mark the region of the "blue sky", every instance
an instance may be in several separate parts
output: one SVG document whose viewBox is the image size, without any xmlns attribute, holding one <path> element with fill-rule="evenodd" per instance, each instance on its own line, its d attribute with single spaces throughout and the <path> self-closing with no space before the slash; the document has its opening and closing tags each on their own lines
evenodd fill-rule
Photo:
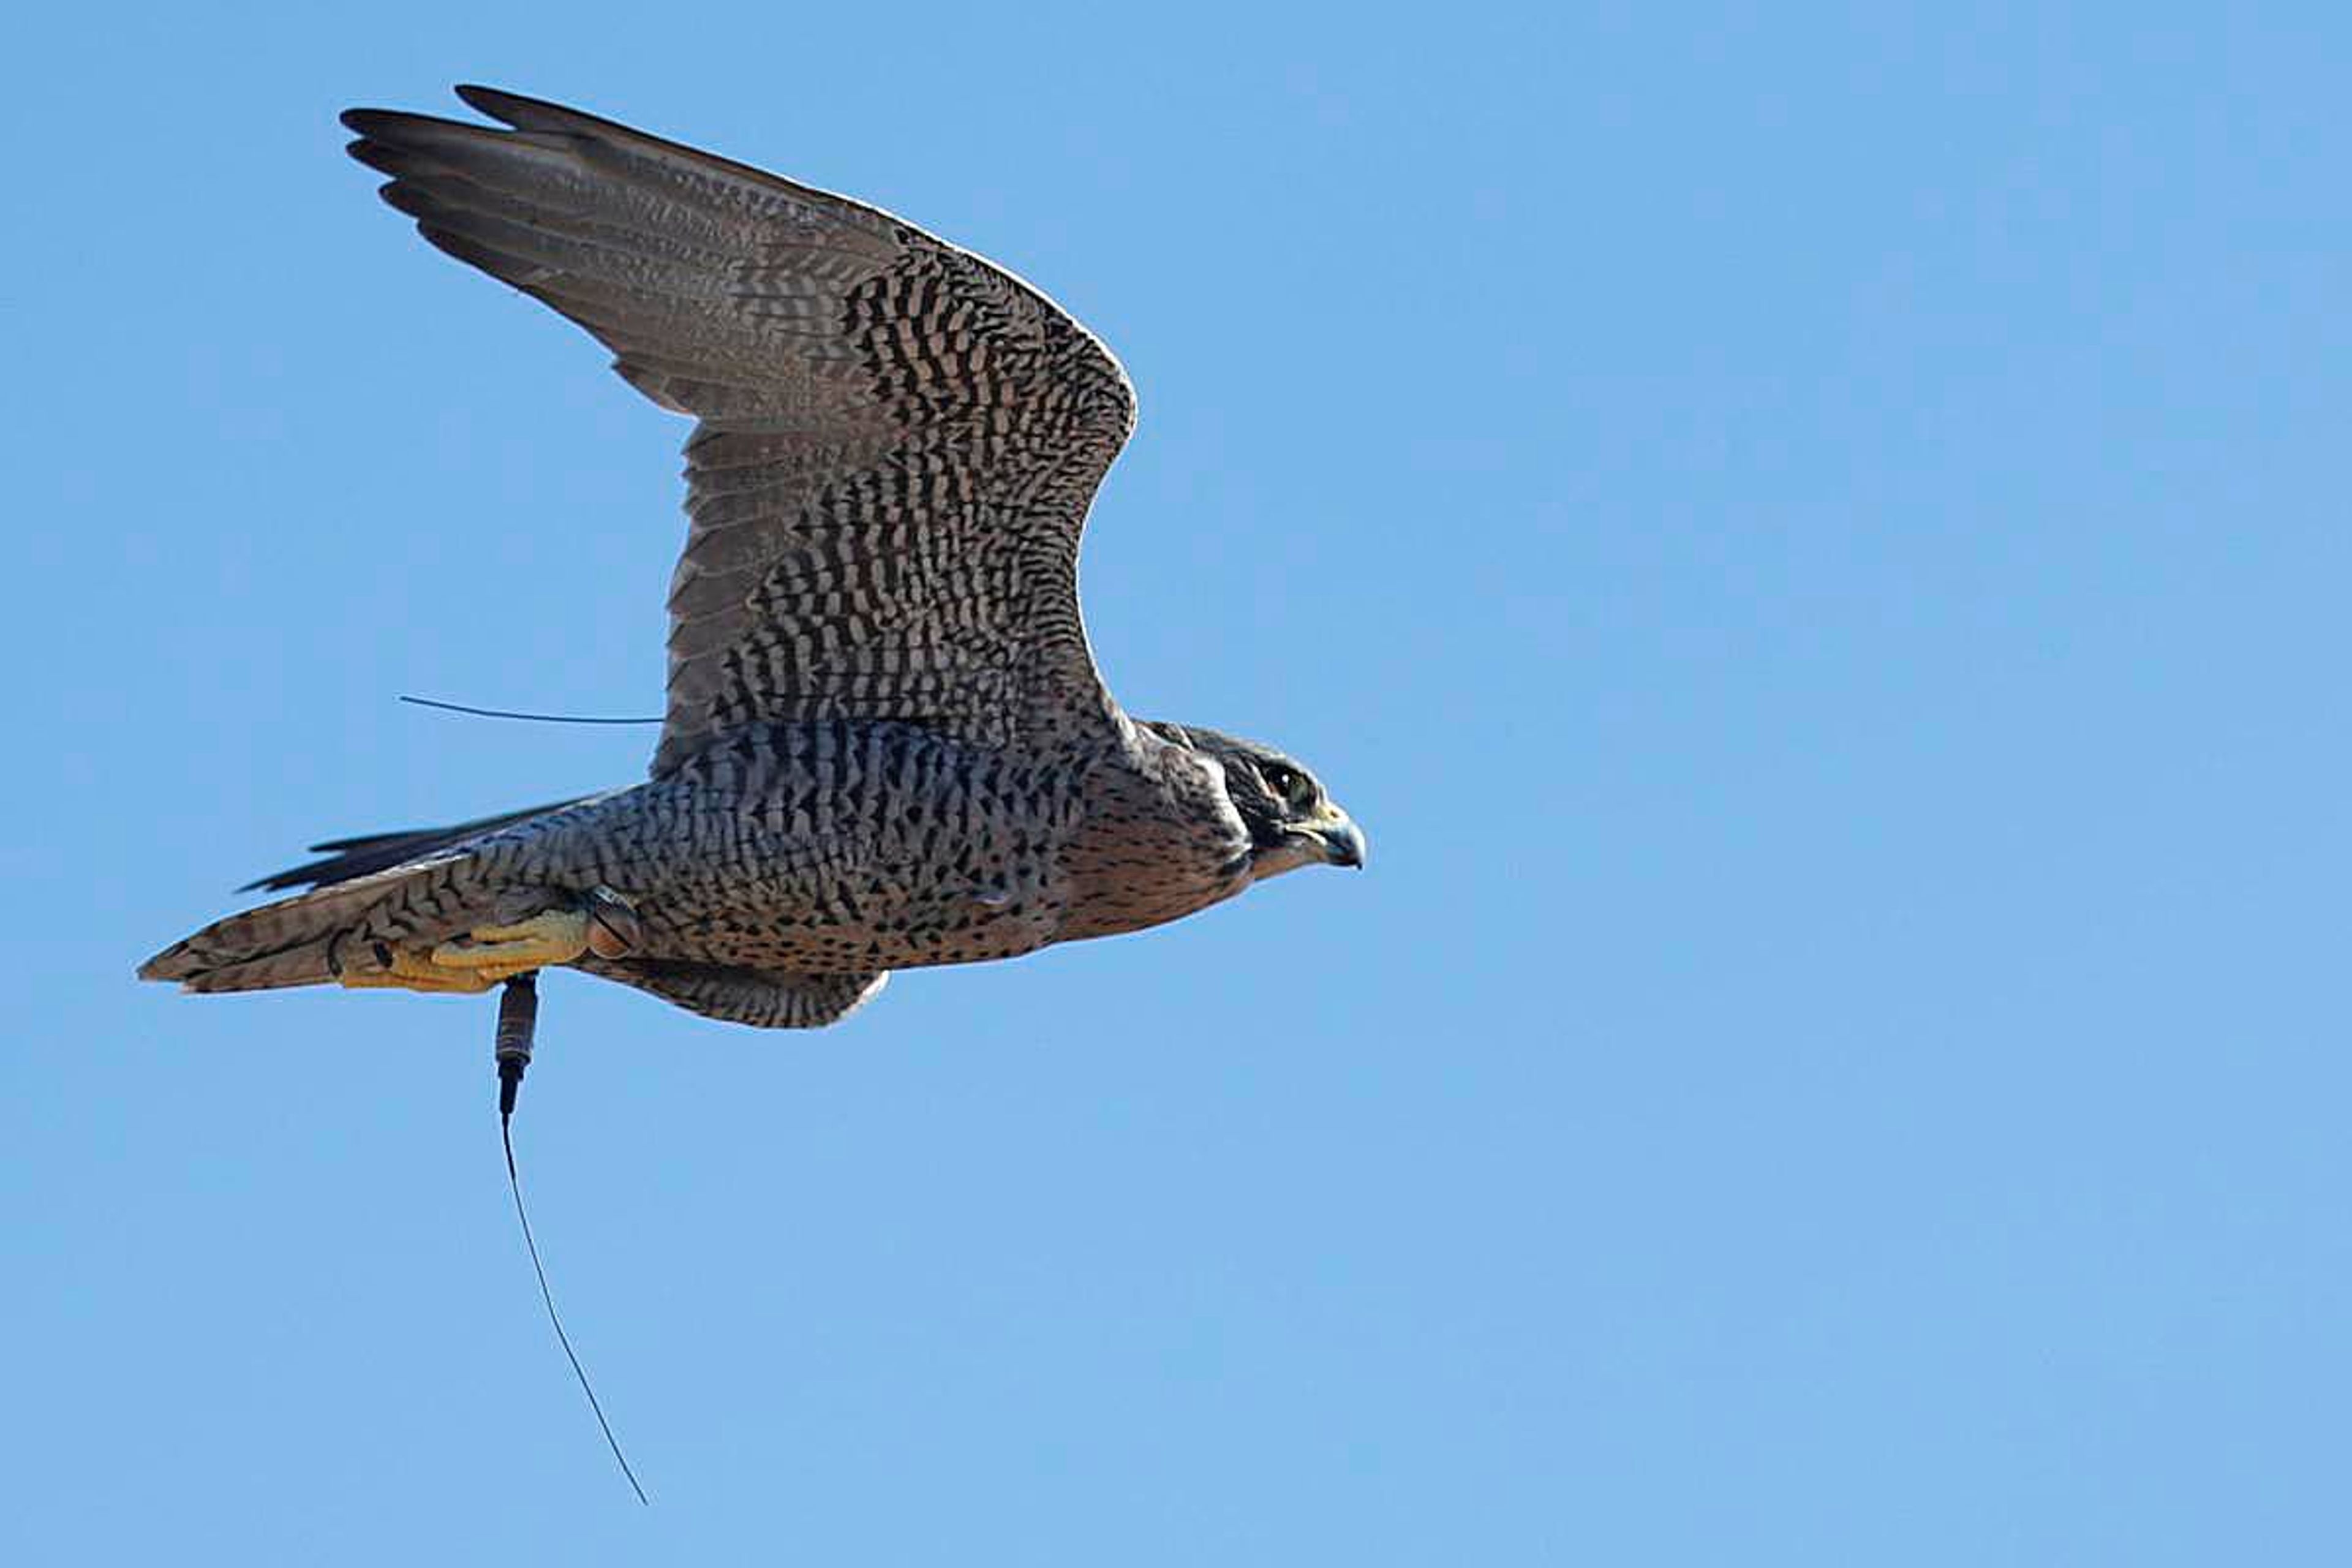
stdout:
<svg viewBox="0 0 2352 1568">
<path fill-rule="evenodd" d="M 10 1562 L 2139 1563 L 2343 1561 L 2342 1430 L 2352 1398 L 2345 1045 L 2347 279 L 2346 21 L 2332 8 L 1771 6 L 931 11 L 713 5 L 685 28 L 644 7 L 43 11 L 12 36 L 5 456 L 11 479 L 5 937 L 13 987 L 0 1183 Z M 908 974 L 849 1026 L 815 1036 L 734 1031 L 576 977 L 552 976 L 517 1139 L 559 1298 L 656 1507 L 631 1503 L 546 1331 L 500 1184 L 484 1003 L 320 992 L 204 1001 L 131 983 L 131 965 L 318 837 L 467 816 L 636 777 L 650 733 L 501 725 L 398 707 L 400 692 L 592 714 L 657 711 L 680 426 L 631 395 L 574 329 L 428 250 L 341 156 L 334 112 L 353 102 L 443 110 L 468 79 L 560 98 L 885 205 L 1034 279 L 1115 345 L 1140 387 L 1144 424 L 1096 510 L 1083 580 L 1098 659 L 1131 710 L 1272 738 L 1314 764 L 1371 836 L 1366 875 L 1300 874 L 1179 926 L 1002 965 Z"/>
</svg>

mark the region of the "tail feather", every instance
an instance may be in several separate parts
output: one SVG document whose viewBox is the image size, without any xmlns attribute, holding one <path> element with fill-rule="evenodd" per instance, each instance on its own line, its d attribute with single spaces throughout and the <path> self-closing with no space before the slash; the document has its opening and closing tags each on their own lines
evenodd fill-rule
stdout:
<svg viewBox="0 0 2352 1568">
<path fill-rule="evenodd" d="M 337 977 L 337 942 L 361 929 L 371 908 L 409 879 L 461 858 L 470 841 L 503 828 L 579 803 L 566 802 L 512 812 L 446 827 L 393 832 L 330 841 L 311 847 L 327 858 L 261 878 L 247 887 L 274 890 L 308 885 L 310 889 L 225 917 L 157 953 L 138 968 L 141 979 L 179 983 L 185 990 L 205 993 L 257 990 L 330 983 Z"/>
<path fill-rule="evenodd" d="M 184 990 L 200 994 L 285 988 L 329 983 L 335 978 L 332 952 L 335 937 L 331 934 L 255 957 L 226 963 L 216 967 L 192 967 L 184 973 L 166 972 L 163 966 L 173 953 L 160 955 L 139 972 L 143 979 L 176 979 Z"/>
<path fill-rule="evenodd" d="M 514 811 L 444 827 L 397 830 L 326 841 L 309 847 L 310 852 L 326 858 L 275 872 L 245 884 L 238 891 L 274 890 L 307 886 L 321 888 L 347 881 L 419 858 L 478 837 L 579 804 L 584 797 Z"/>
<path fill-rule="evenodd" d="M 403 865 L 283 899 L 217 921 L 152 957 L 137 971 L 141 979 L 180 983 L 187 990 L 201 992 L 241 991 L 326 983 L 335 978 L 333 946 L 390 888 L 438 860 Z"/>
</svg>

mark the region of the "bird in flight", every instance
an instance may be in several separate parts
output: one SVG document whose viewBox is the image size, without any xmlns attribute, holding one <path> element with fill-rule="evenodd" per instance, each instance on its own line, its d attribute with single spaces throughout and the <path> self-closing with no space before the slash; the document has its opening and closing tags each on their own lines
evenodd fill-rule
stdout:
<svg viewBox="0 0 2352 1568">
<path fill-rule="evenodd" d="M 1076 588 L 1079 536 L 1096 489 L 1134 426 L 1135 396 L 1120 364 L 1094 336 L 1019 278 L 880 210 L 551 103 L 472 86 L 458 95 L 497 126 L 373 109 L 346 112 L 352 157 L 390 177 L 380 194 L 438 248 L 549 305 L 613 350 L 618 374 L 657 404 L 697 421 L 686 447 L 689 530 L 671 584 L 666 719 L 645 784 L 443 828 L 381 834 L 315 846 L 327 856 L 253 884 L 309 890 L 217 921 L 145 962 L 139 974 L 205 994 L 325 984 L 467 994 L 551 964 L 584 970 L 719 1019 L 777 1028 L 832 1024 L 877 994 L 893 969 L 992 960 L 1171 921 L 1304 865 L 1362 866 L 1365 837 L 1304 764 L 1273 748 L 1198 726 L 1129 718 L 1106 689 L 1089 655 Z"/>
</svg>

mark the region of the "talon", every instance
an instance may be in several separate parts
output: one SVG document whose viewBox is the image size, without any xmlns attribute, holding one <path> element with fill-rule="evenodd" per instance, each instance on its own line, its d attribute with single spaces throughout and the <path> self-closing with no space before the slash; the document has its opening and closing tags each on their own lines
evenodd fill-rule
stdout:
<svg viewBox="0 0 2352 1568">
<path fill-rule="evenodd" d="M 381 967 L 373 969 L 343 968 L 336 976 L 344 988 L 394 988 L 440 994 L 474 994 L 487 990 L 498 981 L 481 972 L 442 967 L 432 957 L 379 943 L 373 944 Z"/>
<path fill-rule="evenodd" d="M 503 900 L 496 913 L 507 917 L 423 951 L 378 940 L 367 944 L 373 968 L 346 963 L 336 972 L 339 982 L 348 988 L 395 988 L 443 994 L 478 994 L 519 974 L 548 966 L 571 963 L 590 952 L 609 959 L 628 952 L 639 935 L 635 910 L 621 896 L 598 887 L 572 908 L 544 909 L 548 894 L 532 889 Z M 535 904 L 543 908 L 525 918 L 510 918 Z"/>
</svg>

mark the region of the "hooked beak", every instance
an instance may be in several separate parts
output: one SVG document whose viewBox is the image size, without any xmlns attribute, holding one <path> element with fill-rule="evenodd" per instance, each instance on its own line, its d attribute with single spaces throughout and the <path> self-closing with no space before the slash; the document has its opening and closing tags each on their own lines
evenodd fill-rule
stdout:
<svg viewBox="0 0 2352 1568">
<path fill-rule="evenodd" d="M 1328 817 L 1289 830 L 1309 846 L 1311 853 L 1323 863 L 1337 867 L 1360 868 L 1365 865 L 1367 847 L 1363 832 L 1343 813 L 1331 806 Z"/>
</svg>

